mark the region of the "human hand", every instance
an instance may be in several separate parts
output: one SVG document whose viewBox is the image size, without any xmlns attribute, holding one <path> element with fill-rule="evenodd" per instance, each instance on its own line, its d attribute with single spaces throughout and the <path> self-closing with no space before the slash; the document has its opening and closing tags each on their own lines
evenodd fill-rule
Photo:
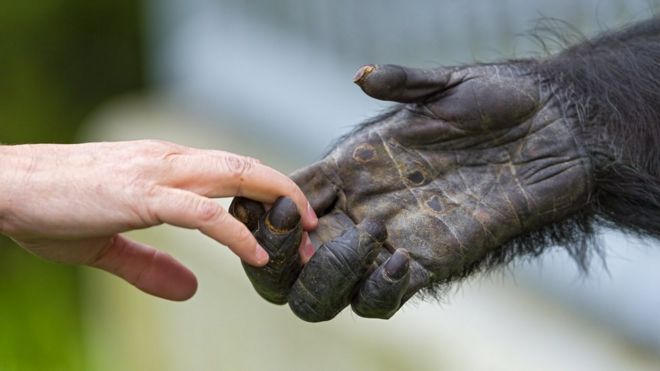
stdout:
<svg viewBox="0 0 660 371">
<path fill-rule="evenodd" d="M 577 120 L 557 99 L 556 88 L 534 73 L 533 60 L 508 63 L 424 70 L 388 65 L 364 66 L 354 80 L 370 97 L 404 103 L 349 134 L 321 161 L 297 172 L 293 176 L 320 217 L 319 226 L 310 236 L 318 250 L 305 266 L 269 263 L 265 269 L 248 268 L 247 272 L 257 291 L 268 300 L 279 303 L 288 302 L 295 314 L 307 321 L 329 320 L 349 304 L 359 316 L 389 318 L 412 296 L 421 289 L 430 289 L 465 276 L 482 265 L 503 262 L 508 256 L 504 246 L 514 238 L 568 217 L 586 204 L 592 188 L 590 162 L 585 150 L 577 139 Z M 274 238 L 273 229 L 255 228 L 254 219 L 266 218 L 262 211 L 252 214 L 251 228 L 273 257 L 273 250 L 284 260 L 298 259 L 295 252 L 299 242 L 296 232 L 287 231 L 293 238 Z M 235 199 L 232 210 L 246 208 L 257 209 L 251 201 Z M 278 219 L 295 219 L 296 210 L 288 205 Z"/>
<path fill-rule="evenodd" d="M 264 265 L 269 258 L 247 228 L 229 214 L 212 198 L 230 196 L 245 196 L 270 204 L 279 196 L 285 195 L 294 200 L 305 229 L 312 229 L 318 222 L 303 193 L 289 178 L 253 159 L 221 151 L 195 149 L 159 140 L 66 145 L 38 144 L 0 147 L 3 170 L 0 174 L 0 231 L 34 254 L 52 261 L 93 266 L 121 277 L 147 293 L 173 300 L 186 300 L 196 292 L 197 284 L 194 274 L 168 254 L 122 236 L 121 232 L 153 226 L 165 223 L 186 228 L 197 229 L 220 243 L 226 245 L 247 264 Z"/>
</svg>

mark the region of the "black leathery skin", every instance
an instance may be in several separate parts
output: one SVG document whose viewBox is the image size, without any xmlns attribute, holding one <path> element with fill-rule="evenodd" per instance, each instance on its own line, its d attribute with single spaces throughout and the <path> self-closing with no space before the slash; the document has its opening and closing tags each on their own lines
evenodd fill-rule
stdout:
<svg viewBox="0 0 660 371">
<path fill-rule="evenodd" d="M 331 218 L 342 213 L 355 222 L 377 218 L 387 226 L 387 250 L 408 249 L 412 263 L 408 297 L 421 288 L 432 287 L 462 277 L 490 255 L 502 251 L 499 247 L 516 237 L 567 217 L 585 205 L 593 188 L 589 159 L 585 150 L 575 139 L 576 118 L 564 115 L 553 86 L 548 85 L 534 73 L 535 61 L 442 68 L 428 70 L 400 67 L 373 65 L 370 73 L 359 76 L 359 84 L 366 92 L 391 91 L 389 98 L 406 103 L 411 96 L 420 100 L 409 104 L 396 106 L 394 110 L 363 125 L 341 139 L 326 158 L 295 173 L 293 178 L 311 201 L 320 193 L 317 185 L 331 183 L 337 190 L 337 202 L 320 219 Z M 309 182 L 297 174 L 315 174 L 328 180 Z M 387 90 L 393 80 L 405 88 L 396 92 Z M 426 88 L 435 85 L 439 91 L 429 96 Z"/>
<path fill-rule="evenodd" d="M 268 213 L 259 220 L 254 236 L 262 247 L 268 252 L 270 259 L 265 267 L 255 267 L 243 262 L 244 269 L 255 289 L 264 299 L 275 304 L 286 304 L 287 296 L 302 267 L 298 251 L 302 237 L 302 227 L 300 223 L 300 216 L 293 202 L 287 198 L 279 198 Z"/>
<path fill-rule="evenodd" d="M 349 304 L 356 286 L 368 271 L 378 252 L 379 248 L 386 237 L 386 230 L 377 221 L 367 220 L 359 225 L 347 230 L 337 238 L 324 244 L 305 266 L 289 294 L 289 304 L 292 310 L 297 316 L 306 321 L 315 322 L 330 320 Z"/>
<path fill-rule="evenodd" d="M 660 19 L 656 18 L 622 30 L 610 32 L 544 59 L 519 59 L 494 63 L 423 69 L 386 65 L 367 65 L 359 70 L 354 80 L 369 96 L 400 103 L 341 137 L 323 160 L 291 174 L 320 218 L 318 228 L 309 235 L 316 247 L 335 238 L 364 219 L 377 218 L 387 227 L 388 239 L 353 291 L 353 309 L 361 316 L 387 318 L 400 306 L 392 296 L 401 284 L 404 303 L 422 289 L 424 295 L 443 295 L 450 284 L 477 272 L 496 268 L 522 257 L 538 257 L 548 246 L 563 246 L 585 271 L 598 226 L 615 227 L 641 235 L 660 236 L 660 188 L 657 144 L 660 140 L 658 94 L 660 83 L 657 60 L 660 53 Z M 331 311 L 326 297 L 319 298 L 316 287 L 311 295 L 296 297 L 296 313 L 313 313 L 304 319 L 317 320 L 332 318 L 345 302 L 337 299 Z M 314 264 L 317 284 L 342 289 L 344 277 L 335 273 L 346 264 L 337 259 L 347 253 L 343 252 Z M 402 247 L 410 251 L 407 273 L 403 262 Z M 637 73 L 629 73 L 633 64 Z"/>
<path fill-rule="evenodd" d="M 403 249 L 397 249 L 393 255 L 382 265 L 371 274 L 361 286 L 359 291 L 353 300 L 352 304 L 352 308 L 355 313 L 363 317 L 388 319 L 398 310 L 401 305 L 402 298 L 407 290 L 410 279 L 410 257 L 407 251 Z"/>
</svg>

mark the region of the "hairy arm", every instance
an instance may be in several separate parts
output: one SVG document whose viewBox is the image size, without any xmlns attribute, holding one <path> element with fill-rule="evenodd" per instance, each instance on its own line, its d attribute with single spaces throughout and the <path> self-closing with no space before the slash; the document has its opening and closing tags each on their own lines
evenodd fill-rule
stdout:
<svg viewBox="0 0 660 371">
<path fill-rule="evenodd" d="M 360 69 L 354 80 L 366 94 L 376 98 L 400 104 L 344 136 L 324 159 L 292 175 L 320 217 L 318 229 L 309 235 L 318 250 L 306 264 L 289 264 L 301 239 L 295 237 L 300 227 L 269 228 L 296 210 L 282 202 L 266 214 L 262 209 L 243 219 L 272 256 L 278 256 L 281 262 L 246 271 L 260 295 L 275 303 L 288 303 L 295 314 L 307 321 L 329 320 L 349 304 L 359 316 L 389 318 L 410 298 L 420 291 L 434 296 L 446 286 L 473 273 L 496 267 L 522 256 L 539 256 L 548 246 L 564 246 L 583 269 L 592 250 L 594 227 L 599 224 L 660 238 L 660 21 L 654 19 L 585 41 L 546 58 L 439 68 L 427 70 L 390 65 L 367 65 Z M 246 199 L 234 202 L 234 213 L 259 208 Z"/>
<path fill-rule="evenodd" d="M 658 238 L 660 234 L 660 19 L 655 18 L 621 30 L 606 33 L 591 40 L 584 41 L 539 64 L 539 73 L 557 86 L 563 87 L 560 100 L 565 103 L 569 114 L 577 116 L 581 131 L 581 139 L 589 153 L 593 166 L 594 187 L 589 205 L 591 212 L 607 225 Z"/>
</svg>

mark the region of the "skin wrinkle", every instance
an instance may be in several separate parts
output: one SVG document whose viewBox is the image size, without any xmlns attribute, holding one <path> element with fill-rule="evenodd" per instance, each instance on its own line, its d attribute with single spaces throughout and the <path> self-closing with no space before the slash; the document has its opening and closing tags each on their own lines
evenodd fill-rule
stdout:
<svg viewBox="0 0 660 371">
<path fill-rule="evenodd" d="M 146 266 L 141 266 L 134 279 L 130 277 L 126 278 L 128 282 L 138 287 L 140 287 L 143 282 L 142 280 L 146 272 L 150 272 L 157 266 L 155 263 L 156 259 L 160 253 L 158 250 L 153 250 L 149 252 L 148 262 Z"/>
<path fill-rule="evenodd" d="M 321 302 L 314 294 L 314 293 L 305 286 L 304 282 L 300 281 L 297 281 L 297 286 L 295 287 L 300 289 L 305 293 L 307 297 L 312 299 L 316 302 L 314 303 L 320 304 Z M 310 305 L 309 309 L 312 310 L 311 307 Z"/>
<path fill-rule="evenodd" d="M 244 177 L 250 173 L 254 166 L 254 162 L 234 156 L 228 155 L 224 157 L 225 165 L 229 171 L 231 175 L 239 179 L 235 189 L 234 194 L 240 197 L 243 195 L 242 190 L 243 185 L 244 181 Z"/>
<path fill-rule="evenodd" d="M 451 125 L 452 130 L 460 131 L 464 133 L 466 137 L 469 133 L 451 120 L 445 119 L 439 116 L 428 107 L 428 104 L 419 104 L 418 107 L 423 107 L 426 112 L 428 112 L 428 115 L 415 109 L 413 109 L 407 106 L 405 108 L 406 111 L 411 114 L 430 118 L 434 120 L 443 122 L 444 124 Z M 441 143 L 446 139 L 441 135 L 436 141 L 420 144 L 416 144 L 410 148 L 419 149 L 423 149 L 427 146 L 431 146 L 437 143 Z"/>
<path fill-rule="evenodd" d="M 443 121 L 449 123 L 449 120 L 446 120 L 440 117 L 428 107 L 428 104 L 424 103 L 423 103 L 418 106 L 422 107 L 428 116 L 434 119 L 439 121 Z M 413 110 L 407 107 L 406 106 L 406 110 L 411 113 L 416 114 L 422 115 L 424 114 L 417 111 L 418 110 Z"/>
<path fill-rule="evenodd" d="M 482 197 L 477 197 L 471 189 L 467 181 L 463 175 L 460 168 L 456 168 L 456 173 L 461 180 L 463 184 L 465 193 L 468 197 L 472 197 L 478 200 L 482 199 Z"/>
<path fill-rule="evenodd" d="M 387 247 L 409 249 L 411 283 L 402 296 L 407 299 L 423 288 L 423 295 L 441 295 L 449 285 L 474 273 L 501 266 L 519 257 L 537 257 L 549 246 L 562 245 L 583 270 L 590 255 L 599 251 L 594 236 L 594 227 L 614 222 L 633 231 L 645 231 L 659 237 L 660 182 L 652 176 L 658 172 L 657 148 L 651 146 L 660 142 L 660 107 L 660 76 L 647 82 L 660 57 L 660 21 L 654 20 L 651 25 L 595 39 L 541 60 L 515 60 L 499 63 L 452 67 L 448 84 L 440 84 L 428 76 L 445 76 L 447 69 L 427 70 L 377 66 L 357 84 L 366 92 L 387 97 L 387 86 L 395 86 L 403 104 L 353 130 L 337 142 L 330 157 L 310 166 L 311 170 L 332 167 L 338 174 L 326 174 L 342 201 L 326 216 L 330 219 L 344 214 L 381 220 L 388 229 Z M 357 144 L 378 147 L 379 160 L 362 164 L 357 171 L 352 155 Z M 312 199 L 327 195 L 301 183 L 301 188 Z M 316 277 L 323 277 L 323 264 L 314 265 Z M 638 42 L 640 30 L 653 38 Z M 342 308 L 324 308 L 325 313 L 334 313 Z M 630 74 L 623 73 L 631 65 L 637 67 Z M 346 259 L 342 265 L 360 264 Z M 341 176 L 339 185 L 331 176 Z"/>
<path fill-rule="evenodd" d="M 454 240 L 458 241 L 458 247 L 461 251 L 465 249 L 465 246 L 463 242 L 458 236 L 457 231 L 446 221 L 440 215 L 436 215 L 435 218 L 439 221 L 445 226 L 452 236 Z"/>
<path fill-rule="evenodd" d="M 86 261 L 82 262 L 91 266 L 97 266 L 106 255 L 109 249 L 113 247 L 117 242 L 118 237 L 119 236 L 115 235 L 110 238 L 106 244 L 106 246 L 100 249 Z"/>
<path fill-rule="evenodd" d="M 495 236 L 486 226 L 478 217 L 477 218 L 474 212 L 471 215 L 474 220 L 479 223 L 483 230 L 487 235 L 491 237 L 492 241 L 496 244 L 499 244 L 499 242 L 497 238 Z"/>
<path fill-rule="evenodd" d="M 341 250 L 343 249 L 348 250 L 352 247 L 346 245 L 342 246 L 338 246 L 332 245 L 334 246 L 326 246 L 325 249 L 332 257 L 331 259 L 328 259 L 336 268 L 337 271 L 343 271 L 342 267 L 348 267 L 350 271 L 354 277 L 359 277 L 359 272 L 354 271 L 356 267 L 352 265 L 350 260 L 347 260 L 343 255 L 335 253 L 335 249 Z"/>
<path fill-rule="evenodd" d="M 585 173 L 584 179 L 586 183 L 587 193 L 586 197 L 587 203 L 590 202 L 593 186 L 593 178 L 588 174 L 593 174 L 593 166 L 590 158 L 587 154 L 585 148 L 578 141 L 577 136 L 569 135 L 571 139 L 572 143 L 578 154 L 578 158 L 579 158 Z M 567 121 L 568 113 L 564 110 L 560 108 L 560 118 L 558 119 L 569 134 L 573 132 L 569 126 Z M 548 105 L 554 108 L 558 105 L 552 104 L 549 100 Z M 582 122 L 583 118 L 578 116 L 578 122 Z M 561 99 L 560 95 L 557 100 Z M 551 91 L 555 91 L 553 88 Z"/>
<path fill-rule="evenodd" d="M 477 149 L 486 149 L 479 147 L 484 144 L 489 144 L 489 148 L 496 148 L 510 145 L 513 142 L 523 137 L 521 135 L 514 138 L 508 141 L 504 141 L 498 140 L 498 143 L 494 144 L 491 143 L 492 138 L 499 138 L 495 136 L 491 138 L 484 138 L 479 142 L 474 143 L 466 149 L 464 148 L 458 149 L 458 151 L 472 150 Z M 451 142 L 447 142 L 440 139 L 436 142 L 433 142 L 415 145 L 411 147 L 413 148 L 423 150 L 423 149 L 432 150 L 438 150 L 442 149 L 444 151 L 451 152 L 453 149 L 439 147 L 438 145 L 441 143 L 448 143 L 449 145 L 453 144 Z M 535 134 L 546 127 L 542 127 L 532 130 L 530 129 L 527 134 Z M 511 129 L 501 129 L 500 131 L 507 133 L 513 132 Z M 463 138 L 456 138 L 455 140 L 465 139 Z M 457 151 L 455 148 L 454 151 Z"/>
<path fill-rule="evenodd" d="M 480 100 L 476 90 L 474 89 L 473 88 L 472 92 L 474 100 L 475 101 L 477 110 L 481 119 L 480 122 L 482 131 L 484 132 L 492 135 L 492 133 L 489 126 L 491 125 L 490 118 L 486 115 L 485 115 L 482 109 Z M 497 66 L 495 66 L 496 74 L 494 75 L 498 76 L 497 71 Z"/>
<path fill-rule="evenodd" d="M 517 209 L 509 197 L 509 195 L 505 193 L 504 196 L 513 213 L 516 219 L 519 228 L 523 230 L 524 226 L 521 219 Z"/>
<path fill-rule="evenodd" d="M 521 156 L 523 149 L 524 148 L 525 148 L 532 133 L 532 128 L 533 124 L 531 122 L 526 126 L 527 128 L 526 133 L 522 138 L 519 145 L 518 146 L 515 151 L 516 155 L 515 157 L 523 157 Z"/>
<path fill-rule="evenodd" d="M 562 173 L 574 169 L 572 168 L 577 166 L 578 165 L 574 165 L 556 170 L 554 172 L 550 172 L 544 176 L 538 179 L 528 180 L 525 184 L 529 186 L 534 185 L 553 178 Z M 544 169 L 536 170 L 535 174 L 543 170 L 547 171 L 549 167 L 545 167 Z M 565 162 L 562 162 L 561 164 L 565 164 Z M 574 159 L 578 161 L 580 160 Z M 555 164 L 555 165 L 559 165 L 559 164 Z"/>
<path fill-rule="evenodd" d="M 497 186 L 497 182 L 493 182 L 491 186 L 487 192 L 481 197 L 479 197 L 473 194 L 468 194 L 470 193 L 466 194 L 473 199 L 476 203 L 473 207 L 473 209 L 475 209 L 481 205 L 483 205 L 489 208 L 494 212 L 505 218 L 508 216 L 504 214 L 496 207 L 491 205 L 485 201 L 485 200 L 490 193 L 492 189 L 493 189 Z"/>
<path fill-rule="evenodd" d="M 415 200 L 419 207 L 423 207 L 423 203 L 415 194 L 405 181 L 403 181 L 404 175 L 400 165 L 395 159 L 388 145 L 383 137 L 379 133 L 375 133 L 379 138 L 382 144 L 382 145 L 391 161 L 395 166 L 399 174 L 400 180 L 404 187 L 405 187 Z"/>
<path fill-rule="evenodd" d="M 522 193 L 524 198 L 525 198 L 528 210 L 532 208 L 532 204 L 528 195 L 526 191 L 520 182 L 520 181 L 517 175 L 517 170 L 516 172 L 515 165 L 511 162 L 510 158 L 508 162 L 507 161 L 507 166 L 517 186 Z"/>
</svg>

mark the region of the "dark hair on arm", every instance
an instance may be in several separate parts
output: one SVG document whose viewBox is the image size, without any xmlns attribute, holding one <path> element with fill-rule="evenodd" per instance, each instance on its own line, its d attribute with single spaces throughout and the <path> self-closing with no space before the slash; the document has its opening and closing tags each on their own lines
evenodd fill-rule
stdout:
<svg viewBox="0 0 660 371">
<path fill-rule="evenodd" d="M 654 18 L 615 32 L 608 32 L 570 47 L 557 55 L 539 64 L 539 72 L 545 77 L 566 89 L 566 99 L 577 113 L 581 128 L 581 138 L 593 160 L 595 174 L 595 191 L 590 202 L 591 212 L 605 225 L 635 233 L 660 238 L 660 19 Z"/>
</svg>

